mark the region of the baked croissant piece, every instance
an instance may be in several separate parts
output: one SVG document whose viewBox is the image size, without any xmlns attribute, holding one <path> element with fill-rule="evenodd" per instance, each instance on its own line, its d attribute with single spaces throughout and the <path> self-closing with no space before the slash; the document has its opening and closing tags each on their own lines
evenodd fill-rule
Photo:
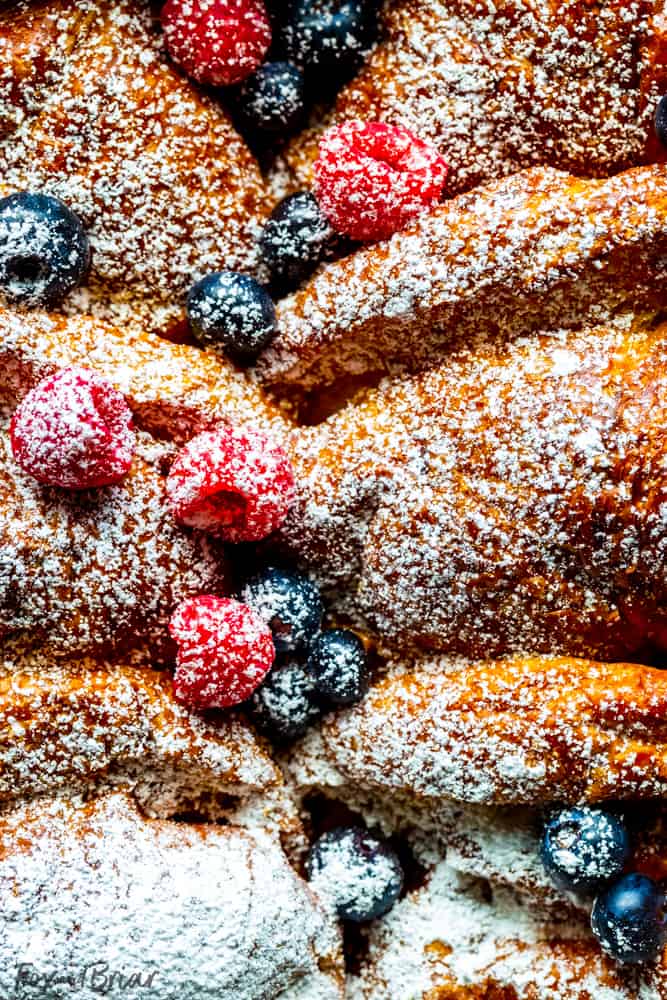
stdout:
<svg viewBox="0 0 667 1000">
<path fill-rule="evenodd" d="M 35 310 L 24 311 L 0 305 L 0 406 L 12 411 L 20 399 L 43 378 L 69 366 L 83 366 L 100 374 L 124 395 L 133 413 L 135 423 L 155 438 L 184 443 L 196 434 L 222 420 L 240 424 L 250 424 L 277 434 L 285 433 L 286 421 L 277 408 L 248 378 L 225 359 L 189 346 L 176 344 L 144 331 L 114 325 L 90 315 L 67 316 Z"/>
<path fill-rule="evenodd" d="M 330 716 L 315 737 L 328 787 L 364 791 L 378 800 L 404 802 L 429 808 L 450 800 L 480 804 L 525 805 L 617 799 L 661 798 L 667 789 L 667 677 L 664 672 L 647 666 L 558 658 L 519 658 L 506 661 L 462 664 L 453 670 L 435 661 L 377 683 L 359 706 Z"/>
<path fill-rule="evenodd" d="M 396 236 L 323 268 L 300 291 L 278 304 L 279 333 L 259 361 L 258 376 L 274 393 L 300 402 L 312 396 L 321 411 L 323 393 L 348 396 L 359 380 L 366 385 L 384 375 L 438 365 L 453 343 L 474 343 L 484 335 L 499 340 L 530 334 L 534 330 L 578 326 L 588 319 L 613 315 L 623 308 L 653 309 L 665 306 L 664 277 L 667 230 L 667 166 L 653 165 L 599 181 L 587 181 L 547 168 L 534 168 L 458 197 L 429 212 Z"/>
<path fill-rule="evenodd" d="M 651 128 L 655 105 L 667 85 L 666 34 L 663 6 L 655 0 L 614 0 L 600 8 L 575 0 L 557 4 L 508 0 L 504 3 L 428 0 L 391 0 L 382 12 L 383 37 L 358 75 L 339 95 L 335 106 L 322 125 L 301 133 L 287 148 L 285 158 L 300 184 L 309 184 L 320 131 L 330 123 L 352 118 L 379 120 L 406 127 L 435 144 L 451 165 L 450 190 L 458 192 L 532 164 L 548 163 L 582 175 L 603 176 L 655 157 L 658 147 Z"/>
<path fill-rule="evenodd" d="M 120 655 L 131 649 L 158 662 L 173 654 L 167 631 L 168 619 L 179 601 L 203 592 L 222 592 L 225 585 L 225 565 L 222 550 L 203 534 L 183 532 L 176 524 L 164 491 L 164 477 L 159 463 L 165 452 L 150 437 L 143 438 L 129 474 L 121 484 L 104 489 L 71 493 L 43 487 L 19 469 L 12 455 L 7 432 L 0 433 L 0 505 L 6 513 L 0 522 L 0 635 L 21 646 L 41 646 L 58 656 L 89 652 L 98 657 Z"/>
<path fill-rule="evenodd" d="M 280 773 L 243 718 L 232 716 L 207 718 L 187 710 L 174 699 L 170 673 L 126 664 L 104 665 L 87 660 L 56 663 L 42 652 L 12 660 L 3 657 L 0 687 L 0 801 L 6 807 L 37 796 L 87 794 L 121 786 L 129 790 L 149 815 L 168 816 L 185 812 L 242 822 L 245 813 L 252 814 L 254 825 L 265 825 L 296 846 L 303 833 L 285 790 Z"/>
<path fill-rule="evenodd" d="M 68 301 L 68 309 L 119 316 L 125 323 L 151 329 L 164 326 L 180 314 L 185 294 L 193 280 L 222 266 L 253 271 L 259 266 L 255 238 L 265 211 L 266 194 L 257 165 L 219 106 L 171 68 L 161 48 L 161 36 L 151 21 L 149 5 L 139 0 L 86 0 L 77 3 L 20 1 L 0 10 L 0 55 L 5 68 L 0 86 L 0 171 L 4 193 L 25 189 L 57 195 L 82 217 L 94 251 L 88 286 Z"/>
<path fill-rule="evenodd" d="M 440 367 L 417 377 L 390 381 L 320 425 L 294 434 L 294 460 L 300 499 L 281 532 L 283 544 L 331 588 L 345 593 L 341 607 L 366 621 L 389 644 L 423 647 L 483 659 L 520 651 L 566 653 L 616 659 L 667 643 L 665 582 L 666 326 L 627 313 L 606 325 L 535 335 L 504 346 L 483 339 L 470 349 L 451 354 Z"/>
<path fill-rule="evenodd" d="M 41 996 L 68 996 L 74 986 L 92 996 L 116 974 L 114 992 L 120 975 L 124 995 L 135 1000 L 148 992 L 158 1000 L 169 1000 L 176 995 L 183 1000 L 236 1000 L 277 997 L 287 1000 L 309 997 L 327 1000 L 343 997 L 337 931 L 321 904 L 289 866 L 277 843 L 264 836 L 235 828 L 151 820 L 142 816 L 128 797 L 119 793 L 84 804 L 75 801 L 42 799 L 0 816 L 0 884 L 3 900 L 0 987 L 4 996 L 42 988 Z"/>
</svg>

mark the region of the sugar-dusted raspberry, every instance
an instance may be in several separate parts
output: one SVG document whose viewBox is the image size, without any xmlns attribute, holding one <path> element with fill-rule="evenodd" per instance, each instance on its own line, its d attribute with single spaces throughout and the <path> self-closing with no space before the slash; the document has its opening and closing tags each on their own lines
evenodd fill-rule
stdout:
<svg viewBox="0 0 667 1000">
<path fill-rule="evenodd" d="M 200 83 L 216 86 L 225 86 L 237 83 L 254 71 L 261 63 L 271 43 L 271 25 L 263 0 L 167 0 L 162 9 L 161 18 L 167 48 L 172 58 L 187 74 Z"/>
<path fill-rule="evenodd" d="M 177 520 L 182 524 L 213 533 L 230 542 L 257 541 L 269 535 L 282 524 L 294 499 L 295 485 L 291 463 L 282 448 L 259 431 L 222 424 L 212 430 L 203 432 L 189 442 L 176 457 L 169 474 L 167 489 Z"/>
<path fill-rule="evenodd" d="M 94 372 L 84 368 L 72 367 L 44 379 L 27 394 L 14 413 L 11 425 L 11 441 L 14 457 L 23 470 L 43 484 L 77 490 L 105 486 L 119 482 L 127 473 L 131 465 L 135 444 L 131 412 L 123 396 L 104 379 Z"/>
<path fill-rule="evenodd" d="M 426 209 L 433 207 L 440 199 L 448 171 L 448 165 L 432 145 L 419 139 L 407 129 L 378 122 L 364 122 L 353 120 L 331 128 L 321 138 L 315 169 L 315 192 L 321 208 L 335 230 L 356 240 L 367 241 L 386 238 L 402 228 L 414 217 Z"/>
<path fill-rule="evenodd" d="M 275 652 L 270 629 L 251 608 L 235 600 L 204 595 L 183 602 L 175 611 L 170 622 L 169 630 L 178 647 L 176 671 L 174 677 L 174 689 L 177 699 L 194 708 L 222 708 L 236 705 L 250 697 L 260 684 L 273 664 Z"/>
</svg>

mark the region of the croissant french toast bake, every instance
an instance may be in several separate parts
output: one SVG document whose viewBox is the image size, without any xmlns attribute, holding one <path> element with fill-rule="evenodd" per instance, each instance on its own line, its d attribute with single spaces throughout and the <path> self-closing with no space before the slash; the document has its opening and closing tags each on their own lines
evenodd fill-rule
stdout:
<svg viewBox="0 0 667 1000">
<path fill-rule="evenodd" d="M 0 999 L 15 1000 L 173 1000 L 667 1000 L 667 58 L 667 13 L 652 0 L 474 3 L 410 0 L 18 0 L 0 5 Z"/>
</svg>

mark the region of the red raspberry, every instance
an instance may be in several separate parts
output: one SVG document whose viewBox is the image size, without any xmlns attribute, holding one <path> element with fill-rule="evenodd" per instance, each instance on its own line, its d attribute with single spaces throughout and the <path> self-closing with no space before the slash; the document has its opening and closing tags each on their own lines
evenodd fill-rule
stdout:
<svg viewBox="0 0 667 1000">
<path fill-rule="evenodd" d="M 315 164 L 315 193 L 323 212 L 337 231 L 360 241 L 377 240 L 387 238 L 405 226 L 414 216 L 434 206 L 440 199 L 448 170 L 447 164 L 434 147 L 418 138 L 406 129 L 378 122 L 349 121 L 328 130 L 320 141 L 318 158 Z"/>
<path fill-rule="evenodd" d="M 292 467 L 283 449 L 256 430 L 220 425 L 216 429 L 201 433 L 184 447 L 174 461 L 167 482 L 167 489 L 177 519 L 181 524 L 211 532 L 230 542 L 257 541 L 272 533 L 282 524 L 294 499 L 295 487 Z"/>
<path fill-rule="evenodd" d="M 194 708 L 223 708 L 238 704 L 248 698 L 258 687 L 273 664 L 275 652 L 270 628 L 250 607 L 234 600 L 205 595 L 184 601 L 174 612 L 169 625 L 170 635 L 178 643 L 177 666 L 174 677 L 174 692 L 178 700 Z"/>
<path fill-rule="evenodd" d="M 72 367 L 44 379 L 28 393 L 15 411 L 11 424 L 11 441 L 14 457 L 21 468 L 42 484 L 76 490 L 105 486 L 119 482 L 127 473 L 131 465 L 135 444 L 131 412 L 123 396 L 103 378 L 88 369 Z"/>
<path fill-rule="evenodd" d="M 260 65 L 271 43 L 271 25 L 264 3 L 260 0 L 167 0 L 162 9 L 161 18 L 167 48 L 172 58 L 191 77 L 200 83 L 215 86 L 227 86 L 241 81 Z"/>
</svg>

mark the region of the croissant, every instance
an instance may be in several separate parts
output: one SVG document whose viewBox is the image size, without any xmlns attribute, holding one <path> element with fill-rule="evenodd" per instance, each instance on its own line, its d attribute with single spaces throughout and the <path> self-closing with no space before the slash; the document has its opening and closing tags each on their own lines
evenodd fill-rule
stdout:
<svg viewBox="0 0 667 1000">
<path fill-rule="evenodd" d="M 480 1 L 391 0 L 381 15 L 382 38 L 355 79 L 339 94 L 333 111 L 322 123 L 297 135 L 283 156 L 299 184 L 309 184 L 321 128 L 346 119 L 379 120 L 404 126 L 435 144 L 451 166 L 449 190 L 457 192 L 533 164 L 549 163 L 581 175 L 606 176 L 661 155 L 651 124 L 656 100 L 665 92 L 667 82 L 666 31 L 663 7 L 654 1 L 614 0 L 598 10 L 582 0 L 566 0 L 562 4 Z"/>
<path fill-rule="evenodd" d="M 278 304 L 280 332 L 258 362 L 258 377 L 277 395 L 303 404 L 313 398 L 319 411 L 323 410 L 322 394 L 332 396 L 332 409 L 359 384 L 368 385 L 384 375 L 420 370 L 440 363 L 453 344 L 514 339 L 540 329 L 568 328 L 612 316 L 622 309 L 653 310 L 664 307 L 664 262 L 667 233 L 667 165 L 653 165 L 599 181 L 587 181 L 547 168 L 534 168 L 448 201 L 387 241 L 363 249 L 349 257 L 324 267 L 299 291 Z"/>
<path fill-rule="evenodd" d="M 505 347 L 489 340 L 451 355 L 440 367 L 414 378 L 392 380 L 323 423 L 293 436 L 299 500 L 282 533 L 282 544 L 333 589 L 345 592 L 339 608 L 366 621 L 390 645 L 458 652 L 472 659 L 487 659 L 511 652 L 560 653 L 621 660 L 665 645 L 665 628 L 665 382 L 667 367 L 665 325 L 623 313 L 606 325 L 531 335 Z"/>
<path fill-rule="evenodd" d="M 158 1000 L 240 1000 L 251 997 L 278 997 L 290 1000 L 308 996 L 329 1000 L 343 996 L 338 934 L 327 912 L 289 865 L 276 842 L 256 831 L 145 818 L 127 796 L 117 792 L 85 804 L 64 799 L 42 799 L 0 816 L 0 890 L 3 896 L 0 989 L 4 997 L 41 988 L 41 995 L 62 995 L 63 986 L 93 995 L 121 984 L 125 996 L 138 998 L 149 993 Z"/>
<path fill-rule="evenodd" d="M 250 800 L 265 797 L 267 826 L 273 811 L 276 825 L 286 834 L 297 835 L 298 823 L 289 810 L 280 774 L 243 719 L 229 716 L 213 721 L 193 714 L 174 700 L 169 673 L 131 665 L 105 665 L 86 660 L 55 663 L 42 653 L 3 661 L 0 687 L 0 800 L 5 806 L 40 795 L 70 794 L 120 785 L 131 790 L 144 809 L 154 816 L 190 811 L 213 816 L 233 815 L 236 822 Z"/>
<path fill-rule="evenodd" d="M 38 646 L 57 656 L 91 652 L 100 659 L 132 649 L 157 663 L 173 655 L 167 631 L 168 618 L 179 601 L 202 592 L 220 592 L 225 586 L 226 573 L 223 552 L 202 535 L 180 531 L 164 493 L 160 446 L 144 437 L 130 472 L 121 484 L 103 490 L 75 493 L 45 489 L 20 470 L 12 456 L 7 433 L 0 436 L 0 507 L 6 513 L 0 521 L 0 636 L 23 646 Z"/>
<path fill-rule="evenodd" d="M 120 327 L 90 315 L 65 316 L 39 311 L 23 311 L 0 305 L 0 405 L 11 409 L 40 380 L 58 369 L 79 365 L 96 371 L 125 395 L 137 425 L 154 437 L 182 443 L 221 420 L 254 425 L 272 433 L 285 433 L 286 422 L 275 405 L 226 359 L 190 346 L 175 344 L 145 331 Z"/>
<path fill-rule="evenodd" d="M 361 705 L 328 718 L 320 736 L 328 767 L 341 776 L 341 785 L 372 792 L 374 796 L 430 806 L 443 800 L 490 804 L 534 805 L 557 801 L 570 802 L 664 797 L 667 783 L 667 678 L 662 671 L 644 666 L 560 658 L 519 658 L 506 661 L 470 664 L 452 673 L 439 672 L 437 667 L 387 678 L 375 685 Z"/>
</svg>

